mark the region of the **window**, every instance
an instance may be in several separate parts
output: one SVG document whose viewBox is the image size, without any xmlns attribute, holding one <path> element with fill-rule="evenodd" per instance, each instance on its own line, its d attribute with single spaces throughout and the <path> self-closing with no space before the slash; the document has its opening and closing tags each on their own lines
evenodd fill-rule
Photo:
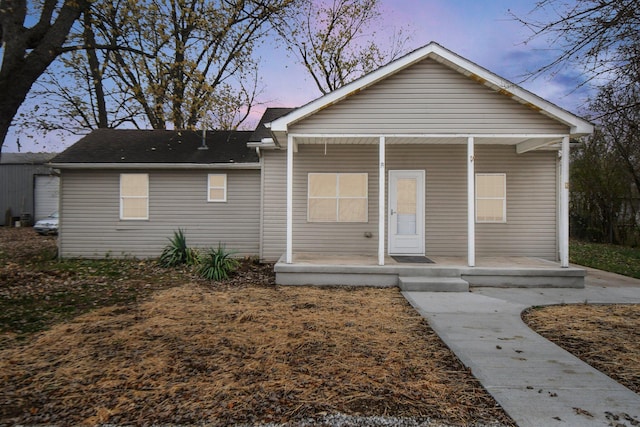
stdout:
<svg viewBox="0 0 640 427">
<path fill-rule="evenodd" d="M 135 220 L 144 220 L 148 219 L 148 174 L 120 174 L 120 219 Z"/>
<path fill-rule="evenodd" d="M 308 173 L 308 222 L 368 222 L 368 174 L 364 173 Z"/>
<path fill-rule="evenodd" d="M 226 202 L 227 196 L 227 188 L 226 190 L 227 179 L 226 174 L 208 174 L 208 202 Z"/>
<path fill-rule="evenodd" d="M 476 221 L 483 223 L 499 223 L 506 222 L 506 174 L 500 173 L 488 173 L 484 174 L 476 174 Z"/>
</svg>

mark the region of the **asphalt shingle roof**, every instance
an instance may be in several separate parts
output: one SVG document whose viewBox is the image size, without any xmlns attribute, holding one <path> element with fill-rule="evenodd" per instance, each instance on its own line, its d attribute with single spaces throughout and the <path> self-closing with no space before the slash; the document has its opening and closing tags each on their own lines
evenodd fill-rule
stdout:
<svg viewBox="0 0 640 427">
<path fill-rule="evenodd" d="M 263 125 L 272 121 L 287 114 L 296 108 L 278 108 L 267 108 L 264 113 L 260 121 L 255 130 L 248 140 L 251 142 L 260 142 L 264 138 L 270 138 L 271 134 L 269 130 Z"/>
<path fill-rule="evenodd" d="M 198 149 L 202 144 L 202 131 L 150 130 L 99 129 L 93 131 L 57 156 L 51 162 L 56 163 L 160 163 L 165 164 L 186 163 L 199 164 L 222 163 L 249 163 L 260 162 L 255 150 L 246 146 L 252 131 L 207 131 L 206 138 L 207 151 Z"/>
</svg>

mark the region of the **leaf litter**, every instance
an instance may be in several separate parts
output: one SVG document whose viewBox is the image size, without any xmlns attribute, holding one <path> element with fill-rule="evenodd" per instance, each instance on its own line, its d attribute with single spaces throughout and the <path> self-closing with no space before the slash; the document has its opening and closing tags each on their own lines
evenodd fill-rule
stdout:
<svg viewBox="0 0 640 427">
<path fill-rule="evenodd" d="M 199 281 L 187 272 L 162 270 L 170 279 L 155 281 L 149 294 L 126 303 L 101 305 L 69 320 L 51 323 L 47 329 L 29 336 L 24 342 L 7 344 L 0 352 L 0 424 L 116 425 L 216 425 L 274 423 L 298 425 L 336 415 L 397 417 L 401 419 L 432 420 L 452 425 L 513 425 L 513 422 L 395 289 L 353 288 L 275 287 L 271 268 L 245 262 L 239 273 L 223 284 Z M 131 272 L 116 288 L 125 293 L 146 280 Z M 13 280 L 11 295 L 17 295 L 20 282 Z M 3 262 L 0 254 L 0 269 L 18 261 Z M 107 286 L 118 279 L 103 278 Z M 21 275 L 29 278 L 27 265 Z M 23 284 L 38 287 L 37 281 Z"/>
</svg>

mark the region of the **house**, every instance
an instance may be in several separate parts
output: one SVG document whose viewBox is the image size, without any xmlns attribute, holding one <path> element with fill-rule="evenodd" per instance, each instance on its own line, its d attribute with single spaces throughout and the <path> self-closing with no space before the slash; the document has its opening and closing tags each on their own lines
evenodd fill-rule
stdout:
<svg viewBox="0 0 640 427">
<path fill-rule="evenodd" d="M 119 137 L 122 159 L 96 131 L 54 160 L 62 172 L 62 216 L 60 246 L 62 256 L 99 255 L 106 251 L 141 256 L 157 256 L 170 231 L 180 226 L 192 233 L 198 244 L 211 245 L 221 241 L 243 254 L 255 253 L 264 261 L 279 261 L 275 266 L 278 283 L 361 284 L 391 285 L 429 274 L 444 276 L 474 284 L 492 283 L 582 286 L 585 272 L 568 266 L 568 185 L 569 139 L 592 133 L 593 125 L 438 45 L 434 42 L 298 109 L 268 109 L 254 133 L 233 133 L 238 143 L 246 136 L 246 157 L 233 159 L 226 151 L 232 146 L 212 143 L 209 149 L 221 153 L 215 161 L 197 152 L 197 142 L 190 142 L 188 154 L 170 155 L 177 145 L 161 149 L 162 141 L 153 142 L 155 131 L 132 131 Z M 406 264 L 401 256 L 435 260 L 435 267 Z M 219 187 L 226 197 L 217 204 L 206 198 Z M 78 221 L 90 212 L 91 217 L 79 231 Z M 139 144 L 137 135 L 147 133 L 146 144 Z M 107 154 L 89 153 L 100 146 Z M 131 210 L 137 217 L 122 216 Z M 87 203 L 96 205 L 88 212 Z M 226 134 L 215 132 L 215 139 Z"/>
<path fill-rule="evenodd" d="M 56 172 L 47 164 L 57 153 L 3 153 L 0 162 L 0 225 L 12 226 L 20 221 L 29 226 L 34 221 L 44 218 L 58 210 L 58 198 L 59 178 Z"/>
</svg>

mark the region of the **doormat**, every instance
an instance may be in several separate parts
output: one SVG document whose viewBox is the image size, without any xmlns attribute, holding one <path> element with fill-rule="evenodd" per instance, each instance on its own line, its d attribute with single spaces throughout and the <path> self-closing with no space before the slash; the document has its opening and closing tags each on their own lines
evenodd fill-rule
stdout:
<svg viewBox="0 0 640 427">
<path fill-rule="evenodd" d="M 435 263 L 432 260 L 424 256 L 391 256 L 396 262 L 401 263 Z"/>
</svg>

